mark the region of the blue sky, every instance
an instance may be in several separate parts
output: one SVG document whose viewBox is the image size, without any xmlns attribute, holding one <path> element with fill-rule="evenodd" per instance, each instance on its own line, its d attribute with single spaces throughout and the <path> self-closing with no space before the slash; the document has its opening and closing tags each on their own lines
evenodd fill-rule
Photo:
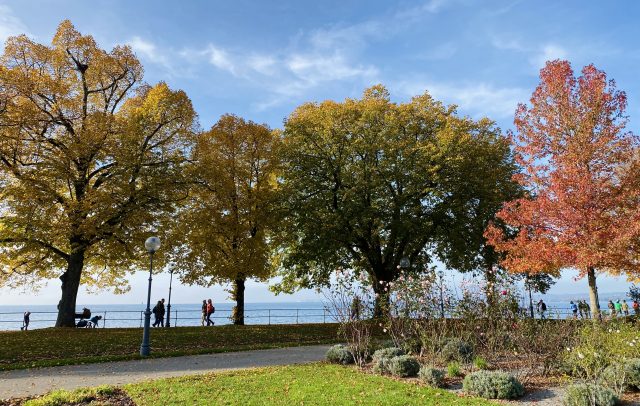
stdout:
<svg viewBox="0 0 640 406">
<path fill-rule="evenodd" d="M 489 116 L 504 129 L 511 128 L 516 103 L 527 101 L 538 80 L 537 73 L 547 59 L 563 58 L 570 60 L 577 71 L 589 62 L 606 71 L 629 96 L 630 129 L 637 133 L 640 116 L 638 69 L 640 65 L 640 27 L 637 22 L 640 3 L 633 1 L 604 2 L 594 1 L 493 1 L 469 0 L 391 1 L 199 1 L 128 1 L 0 0 L 0 43 L 10 35 L 25 33 L 40 42 L 49 43 L 60 20 L 70 19 L 81 32 L 92 35 L 104 49 L 123 42 L 131 45 L 145 66 L 145 80 L 151 83 L 164 80 L 172 87 L 184 89 L 192 99 L 203 128 L 208 128 L 221 114 L 229 112 L 279 128 L 284 118 L 301 102 L 358 97 L 364 88 L 377 83 L 386 84 L 395 100 L 402 101 L 426 91 L 447 104 L 458 104 L 460 113 L 474 117 Z M 109 294 L 86 299 L 94 303 L 97 299 L 138 302 L 138 287 L 145 278 L 136 276 L 132 293 L 114 300 Z M 566 278 L 553 291 L 583 292 L 587 283 Z M 247 297 L 251 301 L 274 300 L 261 285 L 250 285 Z M 59 291 L 56 282 L 39 294 L 44 303 L 55 303 Z M 602 290 L 627 290 L 624 281 L 611 279 L 601 281 Z M 20 303 L 26 297 L 2 290 L 1 304 Z M 190 288 L 177 301 L 188 301 L 200 289 Z M 310 292 L 294 296 L 300 300 L 311 297 Z M 218 288 L 215 293 L 221 300 L 226 295 Z"/>
</svg>

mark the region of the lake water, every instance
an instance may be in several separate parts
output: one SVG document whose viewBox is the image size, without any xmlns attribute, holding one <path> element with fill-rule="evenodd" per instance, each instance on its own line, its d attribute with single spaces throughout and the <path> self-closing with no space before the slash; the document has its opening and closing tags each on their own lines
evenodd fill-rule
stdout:
<svg viewBox="0 0 640 406">
<path fill-rule="evenodd" d="M 245 303 L 245 324 L 289 324 L 335 322 L 329 311 L 322 302 L 282 302 L 278 303 Z M 0 330 L 18 330 L 22 324 L 22 316 L 24 311 L 32 311 L 30 329 L 53 327 L 57 313 L 55 305 L 42 305 L 12 306 L 0 305 Z M 104 318 L 99 322 L 99 327 L 113 328 L 120 327 L 143 327 L 143 313 L 145 306 L 140 304 L 110 305 L 100 305 L 82 304 L 77 306 L 78 312 L 84 307 L 90 309 L 93 315 L 100 315 Z M 569 302 L 583 299 L 589 302 L 587 295 L 567 294 L 558 294 L 554 295 L 534 295 L 534 305 L 541 297 L 548 306 L 548 317 L 566 317 L 569 313 Z M 171 304 L 171 326 L 201 326 L 201 304 Z M 218 303 L 212 319 L 216 325 L 232 324 L 230 319 L 233 303 Z M 608 300 L 626 299 L 626 292 L 604 292 L 600 294 L 600 309 L 607 309 Z M 521 302 L 521 307 L 528 308 L 528 297 Z"/>
<path fill-rule="evenodd" d="M 245 324 L 287 324 L 332 322 L 329 311 L 325 310 L 321 302 L 284 302 L 280 303 L 245 303 Z M 15 330 L 20 328 L 24 311 L 31 311 L 29 329 L 52 327 L 55 323 L 57 312 L 55 305 L 31 305 L 27 306 L 0 306 L 0 330 Z M 92 315 L 100 315 L 104 318 L 99 323 L 99 327 L 113 328 L 118 327 L 143 327 L 143 313 L 145 306 L 140 304 L 110 305 L 97 305 L 83 304 L 76 307 L 81 313 L 83 306 L 91 310 Z M 171 304 L 171 326 L 201 326 L 201 304 Z M 217 303 L 215 312 L 211 318 L 217 325 L 232 324 L 230 319 L 233 303 Z M 153 324 L 153 314 L 151 318 Z"/>
</svg>

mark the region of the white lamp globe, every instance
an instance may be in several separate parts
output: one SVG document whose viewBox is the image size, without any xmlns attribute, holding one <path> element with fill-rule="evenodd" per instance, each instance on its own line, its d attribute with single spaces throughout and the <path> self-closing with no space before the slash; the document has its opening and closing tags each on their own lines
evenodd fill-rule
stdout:
<svg viewBox="0 0 640 406">
<path fill-rule="evenodd" d="M 147 238 L 145 242 L 145 249 L 150 253 L 154 253 L 160 248 L 161 242 L 160 244 L 160 240 L 157 236 L 153 236 L 148 238 Z"/>
</svg>

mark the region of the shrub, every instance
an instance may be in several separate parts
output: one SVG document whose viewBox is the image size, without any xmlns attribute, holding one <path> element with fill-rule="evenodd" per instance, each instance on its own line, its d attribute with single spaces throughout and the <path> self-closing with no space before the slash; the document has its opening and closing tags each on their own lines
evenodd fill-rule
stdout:
<svg viewBox="0 0 640 406">
<path fill-rule="evenodd" d="M 404 355 L 405 353 L 403 349 L 395 347 L 388 347 L 390 348 L 385 348 L 375 351 L 373 358 L 373 369 L 375 373 L 383 374 L 390 373 L 389 366 L 389 362 L 393 357 Z"/>
<path fill-rule="evenodd" d="M 592 381 L 597 380 L 606 368 L 616 363 L 620 360 L 640 358 L 640 337 L 636 326 L 632 323 L 611 322 L 606 324 L 590 323 L 580 329 L 576 345 L 568 348 L 564 353 L 563 362 L 565 368 L 574 376 Z"/>
<path fill-rule="evenodd" d="M 441 350 L 440 354 L 444 361 L 448 362 L 451 361 L 458 361 L 466 363 L 471 361 L 474 353 L 473 348 L 470 344 L 458 338 L 453 338 L 446 341 Z"/>
<path fill-rule="evenodd" d="M 498 371 L 477 371 L 466 376 L 463 382 L 463 390 L 468 394 L 489 399 L 514 399 L 520 397 L 524 394 L 524 387 L 516 378 L 506 372 Z"/>
<path fill-rule="evenodd" d="M 425 383 L 430 386 L 436 388 L 440 388 L 444 387 L 444 378 L 445 374 L 444 371 L 431 367 L 425 367 L 420 368 L 419 375 L 420 379 Z"/>
<path fill-rule="evenodd" d="M 450 377 L 458 377 L 463 375 L 461 370 L 461 366 L 459 362 L 455 361 L 454 362 L 450 362 L 447 366 L 447 375 Z"/>
<path fill-rule="evenodd" d="M 474 366 L 479 370 L 485 370 L 489 369 L 489 365 L 487 361 L 484 358 L 480 357 L 475 357 L 473 361 Z"/>
<path fill-rule="evenodd" d="M 571 385 L 566 388 L 565 396 L 563 402 L 563 406 L 615 406 L 617 399 L 613 391 L 603 386 L 591 384 L 574 384 L 576 385 Z"/>
<path fill-rule="evenodd" d="M 338 344 L 333 346 L 327 351 L 326 356 L 327 360 L 332 363 L 341 364 L 345 365 L 354 363 L 354 359 L 353 355 L 345 345 Z"/>
<path fill-rule="evenodd" d="M 640 388 L 640 359 L 631 359 L 615 363 L 606 368 L 601 375 L 599 382 L 603 385 L 613 390 L 617 394 L 622 394 L 624 391 L 636 389 Z"/>
<path fill-rule="evenodd" d="M 412 356 L 406 355 L 402 355 L 391 358 L 388 363 L 388 368 L 390 373 L 395 376 L 402 377 L 413 377 L 417 376 L 420 369 L 420 365 L 416 358 Z"/>
</svg>

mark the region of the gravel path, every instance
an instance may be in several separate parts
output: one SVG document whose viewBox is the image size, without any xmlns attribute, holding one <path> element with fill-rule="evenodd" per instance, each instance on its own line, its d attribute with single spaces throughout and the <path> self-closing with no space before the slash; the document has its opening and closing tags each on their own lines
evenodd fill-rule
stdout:
<svg viewBox="0 0 640 406">
<path fill-rule="evenodd" d="M 22 370 L 0 372 L 0 399 L 41 395 L 56 389 L 73 389 L 100 385 L 104 384 L 119 385 L 157 378 L 171 377 L 234 369 L 315 362 L 322 360 L 329 346 L 321 345 L 226 353 L 128 361 Z"/>
</svg>

